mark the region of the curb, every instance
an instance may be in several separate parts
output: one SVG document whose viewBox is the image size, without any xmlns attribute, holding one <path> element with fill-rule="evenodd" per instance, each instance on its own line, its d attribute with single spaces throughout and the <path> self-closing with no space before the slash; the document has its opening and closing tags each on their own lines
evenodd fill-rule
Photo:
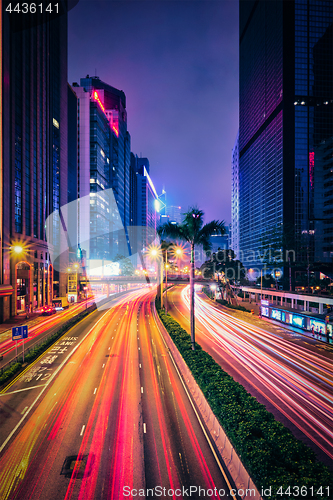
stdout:
<svg viewBox="0 0 333 500">
<path fill-rule="evenodd" d="M 255 491 L 255 496 L 250 497 L 256 500 L 263 500 L 257 488 L 244 466 L 227 436 L 223 428 L 215 416 L 202 392 L 189 369 L 159 317 L 154 302 L 152 308 L 156 322 L 158 323 L 161 332 L 187 387 L 197 407 L 201 417 L 206 426 L 210 436 L 214 442 L 222 459 L 236 486 L 238 491 L 244 491 L 243 495 L 238 494 L 242 498 L 247 498 L 246 490 L 250 489 Z"/>
</svg>

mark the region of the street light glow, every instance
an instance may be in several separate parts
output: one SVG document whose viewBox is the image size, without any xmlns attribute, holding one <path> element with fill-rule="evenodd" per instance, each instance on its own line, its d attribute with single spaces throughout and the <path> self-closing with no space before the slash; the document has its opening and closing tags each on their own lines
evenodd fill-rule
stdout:
<svg viewBox="0 0 333 500">
<path fill-rule="evenodd" d="M 17 254 L 18 254 L 22 253 L 23 249 L 23 247 L 18 245 L 16 245 L 13 247 L 13 251 Z"/>
</svg>

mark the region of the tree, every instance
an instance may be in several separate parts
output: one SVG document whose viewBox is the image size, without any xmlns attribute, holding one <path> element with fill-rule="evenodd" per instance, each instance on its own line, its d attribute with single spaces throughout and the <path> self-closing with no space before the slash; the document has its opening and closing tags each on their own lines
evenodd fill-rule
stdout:
<svg viewBox="0 0 333 500">
<path fill-rule="evenodd" d="M 219 248 L 217 252 L 211 254 L 209 260 L 205 261 L 202 265 L 200 269 L 201 273 L 204 278 L 210 278 L 214 277 L 215 273 L 223 273 L 228 280 L 232 283 L 244 280 L 246 276 L 246 271 L 242 263 L 237 259 L 233 250 L 229 249 L 221 249 Z"/>
<path fill-rule="evenodd" d="M 210 236 L 213 234 L 218 234 L 223 235 L 225 232 L 225 227 L 223 221 L 214 220 L 204 225 L 204 212 L 196 207 L 192 207 L 184 214 L 184 218 L 181 224 L 173 224 L 168 222 L 160 226 L 157 231 L 160 237 L 164 237 L 186 241 L 190 244 L 191 250 L 190 286 L 190 315 L 191 335 L 192 349 L 195 350 L 195 313 L 194 290 L 195 256 L 195 246 L 202 246 L 205 251 L 211 250 Z"/>
</svg>

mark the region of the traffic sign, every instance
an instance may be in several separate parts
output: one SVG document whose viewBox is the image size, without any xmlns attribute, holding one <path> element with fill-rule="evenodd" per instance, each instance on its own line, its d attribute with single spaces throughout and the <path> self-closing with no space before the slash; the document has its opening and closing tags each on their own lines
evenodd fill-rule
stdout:
<svg viewBox="0 0 333 500">
<path fill-rule="evenodd" d="M 28 338 L 28 325 L 23 325 L 22 328 L 22 338 L 24 339 Z"/>
<path fill-rule="evenodd" d="M 19 327 L 12 327 L 12 340 L 14 341 L 23 339 L 22 338 L 22 326 L 17 326 Z"/>
</svg>

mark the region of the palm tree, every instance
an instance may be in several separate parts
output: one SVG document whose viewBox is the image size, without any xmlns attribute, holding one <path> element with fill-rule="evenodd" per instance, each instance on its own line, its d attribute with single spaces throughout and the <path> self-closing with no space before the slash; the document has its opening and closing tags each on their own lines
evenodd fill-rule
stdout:
<svg viewBox="0 0 333 500">
<path fill-rule="evenodd" d="M 198 245 L 202 246 L 205 251 L 211 250 L 210 236 L 214 234 L 225 235 L 225 230 L 224 221 L 214 220 L 204 225 L 203 219 L 204 215 L 204 212 L 196 207 L 192 207 L 184 214 L 184 218 L 182 224 L 173 224 L 168 222 L 160 226 L 157 230 L 158 235 L 161 237 L 166 237 L 174 239 L 179 239 L 188 242 L 191 248 L 190 288 L 190 315 L 191 335 L 192 349 L 195 350 L 195 318 L 194 287 L 195 257 L 195 246 Z"/>
</svg>

